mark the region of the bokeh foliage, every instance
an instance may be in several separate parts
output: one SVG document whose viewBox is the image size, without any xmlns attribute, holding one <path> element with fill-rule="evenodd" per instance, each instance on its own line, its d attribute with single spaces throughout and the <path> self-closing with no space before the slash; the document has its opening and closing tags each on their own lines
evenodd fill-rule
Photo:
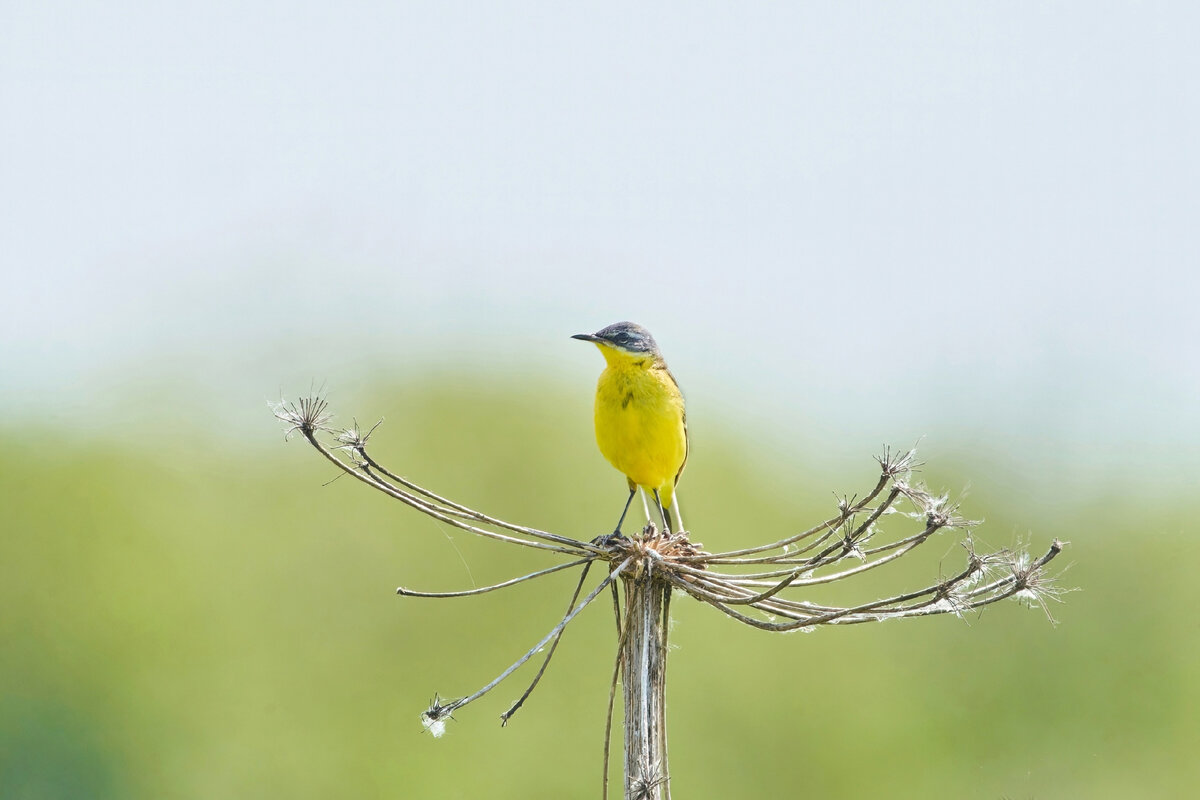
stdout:
<svg viewBox="0 0 1200 800">
<path fill-rule="evenodd" d="M 570 627 L 546 680 L 506 730 L 496 717 L 521 690 L 528 670 L 461 715 L 440 742 L 422 734 L 418 716 L 435 690 L 451 697 L 477 689 L 549 629 L 562 611 L 574 578 L 564 573 L 499 594 L 447 601 L 395 597 L 393 588 L 448 589 L 480 585 L 551 564 L 549 555 L 472 540 L 344 478 L 323 486 L 335 473 L 302 443 L 283 444 L 264 405 L 261 438 L 237 441 L 213 419 L 79 440 L 63 431 L 7 429 L 0 438 L 0 798 L 416 797 L 596 797 L 604 707 L 614 645 L 612 614 L 599 603 Z M 988 519 L 978 536 L 997 547 L 1031 531 L 1037 553 L 1055 536 L 1071 541 L 1065 584 L 1082 587 L 1055 610 L 1059 627 L 1010 601 L 966 622 L 944 617 L 778 636 L 752 631 L 682 597 L 673 605 L 673 651 L 668 692 L 673 782 L 680 797 L 814 796 L 1079 797 L 1182 796 L 1200 783 L 1197 724 L 1200 584 L 1187 572 L 1200 553 L 1185 497 L 1173 502 L 1127 487 L 1099 487 L 1045 504 L 1024 501 L 1021 473 L 978 454 L 968 464 L 930 463 L 925 476 L 934 488 L 974 484 L 963 513 Z M 602 461 L 591 440 L 589 396 L 555 386 L 475 385 L 446 378 L 424 384 L 380 387 L 368 396 L 333 403 L 341 423 L 388 418 L 373 441 L 377 458 L 428 487 L 505 518 L 584 539 L 607 531 L 624 498 L 623 480 Z M 738 430 L 699 426 L 680 498 L 693 539 L 724 549 L 767 541 L 828 515 L 836 491 L 865 491 L 876 474 L 868 452 L 857 470 L 831 470 L 812 454 L 762 457 Z M 947 532 L 914 557 L 837 591 L 863 600 L 955 568 L 962 555 Z"/>
</svg>

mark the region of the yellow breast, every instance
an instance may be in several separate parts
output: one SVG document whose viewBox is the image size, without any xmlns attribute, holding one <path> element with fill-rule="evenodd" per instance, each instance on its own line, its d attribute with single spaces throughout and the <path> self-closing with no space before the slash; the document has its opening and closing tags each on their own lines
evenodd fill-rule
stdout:
<svg viewBox="0 0 1200 800">
<path fill-rule="evenodd" d="M 675 482 L 687 458 L 687 439 L 683 398 L 673 378 L 664 366 L 656 366 L 647 358 L 614 363 L 611 359 L 600 377 L 596 393 L 595 424 L 597 442 L 604 457 L 634 483 L 648 490 L 658 490 L 664 507 L 671 507 Z"/>
</svg>

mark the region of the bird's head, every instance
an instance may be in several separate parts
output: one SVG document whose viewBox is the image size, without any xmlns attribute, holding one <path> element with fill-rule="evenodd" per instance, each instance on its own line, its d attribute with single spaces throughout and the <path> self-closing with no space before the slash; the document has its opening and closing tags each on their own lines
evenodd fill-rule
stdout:
<svg viewBox="0 0 1200 800">
<path fill-rule="evenodd" d="M 648 330 L 632 322 L 618 322 L 602 329 L 593 334 L 577 334 L 571 338 L 592 342 L 596 345 L 610 362 L 616 357 L 622 360 L 633 359 L 646 359 L 661 360 L 662 356 L 654 339 Z"/>
</svg>

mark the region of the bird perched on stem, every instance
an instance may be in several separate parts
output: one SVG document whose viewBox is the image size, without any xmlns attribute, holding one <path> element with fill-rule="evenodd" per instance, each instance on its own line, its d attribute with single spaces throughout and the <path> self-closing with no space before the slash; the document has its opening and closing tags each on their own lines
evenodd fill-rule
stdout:
<svg viewBox="0 0 1200 800">
<path fill-rule="evenodd" d="M 618 534 L 638 487 L 654 495 L 667 533 L 672 530 L 672 506 L 681 531 L 683 527 L 675 495 L 675 488 L 687 460 L 688 440 L 683 396 L 654 339 L 645 328 L 630 322 L 618 322 L 591 334 L 579 334 L 571 337 L 596 344 L 607 362 L 597 384 L 594 421 L 597 443 L 602 454 L 612 465 L 626 476 L 630 492 L 614 532 Z"/>
</svg>

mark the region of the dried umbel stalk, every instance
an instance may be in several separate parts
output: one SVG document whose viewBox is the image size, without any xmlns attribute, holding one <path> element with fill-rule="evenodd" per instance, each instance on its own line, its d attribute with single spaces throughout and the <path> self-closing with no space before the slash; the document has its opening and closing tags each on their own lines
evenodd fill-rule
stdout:
<svg viewBox="0 0 1200 800">
<path fill-rule="evenodd" d="M 970 531 L 975 524 L 959 516 L 954 505 L 911 482 L 916 453 L 886 451 L 877 460 L 881 471 L 875 486 L 862 497 L 842 498 L 832 516 L 809 529 L 768 544 L 717 553 L 706 552 L 685 533 L 665 533 L 650 523 L 635 537 L 608 535 L 585 541 L 496 519 L 429 491 L 378 463 L 368 452 L 368 441 L 378 424 L 367 431 L 331 428 L 325 399 L 312 395 L 296 402 L 273 404 L 274 414 L 340 470 L 434 519 L 479 536 L 552 553 L 561 562 L 497 584 L 458 592 L 426 592 L 400 587 L 398 594 L 411 597 L 446 598 L 479 595 L 573 568 L 581 573 L 561 621 L 521 657 L 475 693 L 447 701 L 437 695 L 420 718 L 432 735 L 440 736 L 454 713 L 485 695 L 548 646 L 540 667 L 521 697 L 501 715 L 502 726 L 519 710 L 541 679 L 568 624 L 607 589 L 612 599 L 618 639 L 604 745 L 604 794 L 607 798 L 608 752 L 616 684 L 620 677 L 624 696 L 625 798 L 670 798 L 664 701 L 669 610 L 673 593 L 683 593 L 744 624 L 765 631 L 782 632 L 948 613 L 961 617 L 969 611 L 1012 597 L 1039 607 L 1049 616 L 1048 602 L 1060 600 L 1061 591 L 1045 567 L 1066 545 L 1056 539 L 1040 559 L 1015 551 L 977 552 Z M 944 531 L 963 531 L 964 562 L 960 571 L 912 591 L 845 607 L 820 604 L 804 599 L 804 589 L 844 581 L 902 558 Z M 883 532 L 885 517 L 907 522 L 911 530 L 894 535 Z M 604 567 L 595 585 L 588 588 L 588 576 L 596 565 Z"/>
</svg>

